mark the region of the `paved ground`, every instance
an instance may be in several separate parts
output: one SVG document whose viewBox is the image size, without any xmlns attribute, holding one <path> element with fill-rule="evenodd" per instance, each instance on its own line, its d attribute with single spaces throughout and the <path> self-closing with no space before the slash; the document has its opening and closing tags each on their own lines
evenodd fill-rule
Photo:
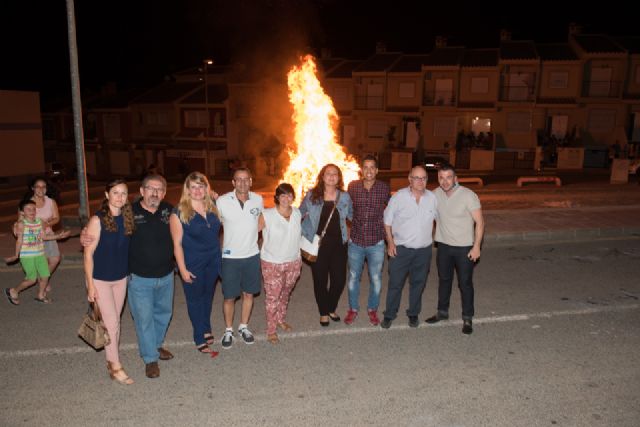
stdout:
<svg viewBox="0 0 640 427">
<path fill-rule="evenodd" d="M 545 242 L 488 247 L 476 271 L 476 313 L 473 336 L 460 334 L 459 297 L 454 291 L 450 321 L 433 326 L 422 323 L 418 329 L 408 328 L 404 314 L 406 295 L 398 318 L 389 331 L 370 326 L 360 317 L 353 326 L 333 322 L 329 328 L 319 327 L 308 266 L 303 266 L 303 275 L 292 296 L 288 318 L 296 331 L 282 335 L 282 343 L 275 347 L 265 341 L 263 296 L 258 297 L 251 322 L 258 339 L 251 347 L 238 342 L 229 350 L 212 359 L 194 351 L 182 289 L 176 282 L 174 315 L 166 342 L 177 358 L 161 364 L 161 378 L 146 380 L 143 365 L 138 356 L 134 330 L 127 307 L 122 318 L 121 358 L 136 383 L 128 388 L 109 381 L 104 364 L 104 353 L 94 353 L 74 335 L 86 303 L 80 265 L 67 263 L 54 275 L 54 303 L 45 306 L 32 301 L 33 290 L 25 291 L 19 308 L 0 300 L 0 384 L 0 426 L 174 426 L 197 425 L 259 426 L 477 426 L 637 426 L 640 404 L 640 239 L 631 237 L 587 242 Z M 433 269 L 423 299 L 422 320 L 435 310 L 437 277 Z M 220 291 L 216 292 L 212 322 L 218 339 L 222 331 Z M 22 277 L 18 269 L 0 268 L 1 283 L 15 283 Z M 345 314 L 346 292 L 339 305 L 339 314 Z M 361 305 L 367 297 L 362 291 Z"/>
</svg>

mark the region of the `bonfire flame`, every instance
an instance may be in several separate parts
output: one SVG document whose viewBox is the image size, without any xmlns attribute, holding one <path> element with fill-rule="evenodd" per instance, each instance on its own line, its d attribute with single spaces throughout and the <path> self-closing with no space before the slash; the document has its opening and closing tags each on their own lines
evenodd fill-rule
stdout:
<svg viewBox="0 0 640 427">
<path fill-rule="evenodd" d="M 344 152 L 343 148 L 336 141 L 336 130 L 338 126 L 339 119 L 330 97 L 326 95 L 316 75 L 316 65 L 311 55 L 307 55 L 301 59 L 301 66 L 293 66 L 288 75 L 289 98 L 293 108 L 292 118 L 295 126 L 294 137 L 294 143 L 289 146 L 287 151 L 290 159 L 290 163 L 281 181 L 291 184 L 296 192 L 297 200 L 301 201 L 304 193 L 315 185 L 317 176 L 322 167 L 331 162 L 341 169 L 345 185 L 358 178 L 359 165 L 355 160 Z"/>
</svg>

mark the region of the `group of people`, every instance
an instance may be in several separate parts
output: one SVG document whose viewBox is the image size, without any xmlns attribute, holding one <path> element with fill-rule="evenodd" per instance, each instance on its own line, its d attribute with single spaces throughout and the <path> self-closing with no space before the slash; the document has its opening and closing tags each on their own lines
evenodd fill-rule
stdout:
<svg viewBox="0 0 640 427">
<path fill-rule="evenodd" d="M 345 192 L 342 173 L 338 165 L 328 164 L 320 170 L 314 187 L 305 194 L 299 208 L 293 206 L 296 195 L 291 184 L 280 183 L 274 192 L 275 208 L 265 209 L 262 196 L 251 191 L 252 177 L 248 168 L 236 168 L 232 181 L 234 191 L 218 196 L 202 173 L 193 171 L 186 176 L 178 205 L 174 207 L 164 201 L 167 183 L 160 174 L 147 175 L 141 183 L 139 200 L 130 203 L 126 181 L 116 179 L 106 185 L 104 203 L 81 234 L 88 299 L 98 304 L 111 339 L 106 349 L 107 368 L 111 378 L 123 384 L 134 383 L 121 366 L 118 354 L 120 318 L 127 294 L 147 378 L 154 378 L 160 375 L 158 360 L 169 360 L 174 356 L 162 345 L 172 316 L 175 268 L 181 279 L 196 348 L 199 352 L 215 356 L 211 315 L 216 284 L 221 279 L 225 328 L 220 342 L 223 349 L 231 348 L 236 336 L 247 344 L 255 342 L 249 323 L 255 297 L 264 287 L 267 341 L 279 343 L 278 330 L 293 330 L 286 318 L 289 297 L 301 273 L 300 236 L 312 241 L 316 234 L 322 237 L 316 261 L 311 263 L 314 291 L 321 327 L 340 321 L 337 306 L 348 279 L 349 308 L 343 321 L 350 326 L 358 318 L 361 277 L 366 260 L 370 279 L 367 311 L 368 323 L 386 328 L 396 319 L 405 282 L 409 281 L 409 306 L 406 313 L 411 327 L 418 327 L 422 298 L 430 267 L 434 237 L 438 245 L 437 258 L 439 285 L 437 312 L 425 322 L 433 323 L 448 319 L 453 275 L 457 272 L 462 301 L 463 334 L 471 334 L 474 311 L 473 268 L 479 258 L 484 226 L 479 199 L 473 191 L 458 185 L 454 168 L 445 164 L 438 172 L 439 187 L 433 192 L 426 189 L 427 173 L 423 166 L 415 166 L 409 174 L 409 185 L 392 196 L 388 184 L 377 179 L 378 167 L 376 157 L 366 156 L 361 163 L 361 179 L 350 183 Z M 378 317 L 385 250 L 388 255 L 389 286 L 382 320 Z M 7 297 L 15 304 L 19 289 L 6 289 Z M 240 300 L 240 321 L 234 331 L 235 306 Z M 26 222 L 33 216 L 28 207 L 25 211 Z M 222 245 L 218 236 L 223 228 Z"/>
<path fill-rule="evenodd" d="M 17 286 L 11 288 L 5 288 L 4 292 L 9 302 L 14 305 L 20 305 L 19 293 L 37 283 L 38 289 L 35 301 L 45 304 L 50 302 L 50 294 L 52 290 L 49 280 L 50 275 L 55 271 L 60 261 L 60 253 L 56 240 L 63 239 L 69 236 L 69 232 L 65 230 L 54 233 L 52 227 L 59 223 L 60 219 L 53 189 L 44 177 L 35 177 L 29 184 L 28 190 L 21 201 L 19 207 L 18 219 L 13 226 L 13 233 L 16 238 L 15 254 L 4 259 L 9 263 L 19 259 L 26 276 Z"/>
</svg>

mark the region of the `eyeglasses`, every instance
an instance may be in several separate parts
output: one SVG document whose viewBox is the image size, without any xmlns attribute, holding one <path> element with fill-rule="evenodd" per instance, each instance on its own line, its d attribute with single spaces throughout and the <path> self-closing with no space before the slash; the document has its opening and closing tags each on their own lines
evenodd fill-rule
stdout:
<svg viewBox="0 0 640 427">
<path fill-rule="evenodd" d="M 150 192 L 153 193 L 161 193 L 165 191 L 165 189 L 164 188 L 160 188 L 149 186 L 145 186 L 144 188 Z"/>
<path fill-rule="evenodd" d="M 425 176 L 411 176 L 409 177 L 411 180 L 418 181 L 426 181 L 427 179 L 427 177 Z"/>
</svg>

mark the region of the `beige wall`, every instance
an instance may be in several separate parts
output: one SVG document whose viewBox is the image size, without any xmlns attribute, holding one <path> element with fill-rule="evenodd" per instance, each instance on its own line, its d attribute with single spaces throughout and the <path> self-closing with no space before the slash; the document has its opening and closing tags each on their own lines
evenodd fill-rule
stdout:
<svg viewBox="0 0 640 427">
<path fill-rule="evenodd" d="M 492 67 L 488 69 L 463 69 L 460 76 L 460 84 L 459 88 L 460 92 L 459 97 L 460 102 L 495 102 L 497 99 L 499 80 L 499 74 L 497 69 Z M 471 93 L 471 86 L 472 78 L 481 78 L 483 77 L 488 78 L 488 91 L 485 93 Z"/>
<path fill-rule="evenodd" d="M 6 91 L 0 90 L 0 149 L 3 153 L 0 157 L 0 176 L 7 177 L 18 177 L 43 173 L 45 169 L 39 98 L 38 92 Z"/>
<path fill-rule="evenodd" d="M 560 64 L 555 62 L 543 62 L 541 74 L 539 96 L 543 98 L 574 98 L 580 96 L 582 84 L 582 67 L 580 63 L 566 63 Z M 568 76 L 567 88 L 550 88 L 550 75 L 557 72 L 566 72 Z"/>
<path fill-rule="evenodd" d="M 400 75 L 390 75 L 387 82 L 387 107 L 414 107 L 418 108 L 422 103 L 422 91 L 421 74 L 407 74 Z M 408 97 L 400 97 L 400 84 L 414 84 L 414 96 L 410 98 Z"/>
</svg>

